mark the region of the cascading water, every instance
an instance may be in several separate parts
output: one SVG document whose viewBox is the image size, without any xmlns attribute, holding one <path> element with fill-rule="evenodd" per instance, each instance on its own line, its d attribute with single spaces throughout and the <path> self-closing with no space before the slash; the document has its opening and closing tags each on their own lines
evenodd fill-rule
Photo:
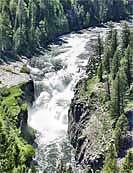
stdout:
<svg viewBox="0 0 133 173">
<path fill-rule="evenodd" d="M 33 107 L 29 111 L 29 125 L 37 130 L 37 137 L 36 141 L 38 145 L 38 148 L 36 152 L 36 160 L 38 161 L 40 172 L 45 169 L 49 173 L 54 173 L 56 164 L 59 159 L 63 159 L 66 163 L 71 161 L 71 147 L 68 141 L 67 136 L 67 118 L 69 106 L 74 94 L 74 89 L 75 85 L 81 78 L 85 76 L 86 67 L 90 53 L 87 47 L 87 43 L 93 39 L 97 39 L 96 33 L 101 32 L 105 30 L 104 28 L 97 28 L 92 30 L 84 30 L 82 34 L 76 33 L 72 33 L 65 36 L 61 37 L 59 43 L 51 44 L 49 47 L 50 50 L 46 50 L 42 56 L 38 57 L 34 57 L 31 62 L 31 73 L 33 78 L 35 82 L 35 88 L 36 100 Z"/>
</svg>

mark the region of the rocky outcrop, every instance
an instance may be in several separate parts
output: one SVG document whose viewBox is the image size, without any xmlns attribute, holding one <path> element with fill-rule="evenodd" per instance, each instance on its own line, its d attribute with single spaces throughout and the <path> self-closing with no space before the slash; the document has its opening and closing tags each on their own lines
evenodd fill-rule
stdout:
<svg viewBox="0 0 133 173">
<path fill-rule="evenodd" d="M 109 115 L 109 105 L 108 98 L 106 98 L 106 84 L 97 84 L 97 80 L 94 76 L 93 79 L 88 79 L 90 78 L 80 80 L 76 86 L 75 90 L 75 94 L 73 99 L 71 103 L 68 115 L 68 133 L 71 143 L 75 150 L 75 159 L 78 166 L 79 164 L 85 173 L 86 173 L 88 169 L 92 168 L 94 172 L 97 170 L 101 170 L 103 166 L 106 154 L 112 141 L 114 143 L 114 135 L 113 122 Z M 123 162 L 123 160 L 127 153 L 128 149 L 133 149 L 133 111 L 131 110 L 125 113 L 128 121 L 128 128 L 126 136 L 124 138 L 124 145 L 118 154 L 118 165 Z"/>
<path fill-rule="evenodd" d="M 24 98 L 25 100 L 28 104 L 32 105 L 33 101 L 35 100 L 34 95 L 34 84 L 33 80 L 29 79 L 31 80 L 29 80 L 25 83 L 21 84 L 20 88 L 21 88 L 24 93 Z"/>
<path fill-rule="evenodd" d="M 82 168 L 86 170 L 89 166 L 95 171 L 102 168 L 105 153 L 108 149 L 108 146 L 112 139 L 112 131 L 111 122 L 108 116 L 108 113 L 106 109 L 102 104 L 99 97 L 101 93 L 94 87 L 94 89 L 90 94 L 88 97 L 87 94 L 83 94 L 81 91 L 85 91 L 85 87 L 87 92 L 87 87 L 89 79 L 80 80 L 76 87 L 75 95 L 71 103 L 68 116 L 68 132 L 71 143 L 75 149 L 75 159 L 78 165 L 79 164 L 80 164 Z M 105 90 L 101 90 L 102 94 L 104 95 Z"/>
<path fill-rule="evenodd" d="M 27 83 L 30 79 L 31 81 L 30 75 L 25 72 L 25 73 L 23 72 L 22 74 L 22 68 L 27 65 L 28 61 L 26 58 L 27 57 L 19 57 L 21 58 L 13 61 L 3 61 L 3 64 L 0 65 L 0 88 L 5 87 L 9 87 L 13 86 L 18 85 L 21 83 Z"/>
<path fill-rule="evenodd" d="M 24 138 L 29 142 L 27 143 L 33 144 L 35 139 L 35 131 L 30 127 L 29 127 L 27 123 L 28 119 L 28 110 L 27 105 L 31 105 L 30 106 L 32 105 L 34 100 L 35 100 L 34 95 L 34 84 L 32 80 L 29 80 L 28 82 L 21 84 L 20 83 L 20 88 L 21 88 L 23 92 L 22 99 L 24 103 L 22 104 L 25 106 L 23 106 L 19 115 L 19 120 L 20 124 L 19 124 L 21 129 L 21 133 L 23 137 Z"/>
</svg>

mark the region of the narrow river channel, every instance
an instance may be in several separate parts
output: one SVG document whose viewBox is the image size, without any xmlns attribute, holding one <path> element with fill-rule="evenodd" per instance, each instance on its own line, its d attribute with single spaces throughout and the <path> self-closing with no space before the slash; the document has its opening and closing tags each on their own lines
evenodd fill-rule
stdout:
<svg viewBox="0 0 133 173">
<path fill-rule="evenodd" d="M 88 60 L 91 55 L 91 47 L 88 45 L 92 42 L 97 39 L 97 36 L 100 31 L 102 38 L 108 28 L 90 28 L 77 33 L 71 33 L 67 35 L 60 37 L 57 42 L 51 43 L 48 47 L 48 49 L 44 51 L 41 56 L 32 58 L 31 63 L 31 73 L 34 80 L 35 86 L 35 92 L 36 100 L 33 106 L 29 111 L 29 125 L 37 130 L 36 140 L 38 147 L 36 153 L 36 159 L 39 165 L 39 172 L 42 173 L 44 169 L 49 173 L 54 173 L 57 162 L 61 159 L 66 163 L 73 163 L 73 157 L 72 150 L 71 146 L 67 137 L 67 131 L 68 121 L 67 119 L 69 106 L 74 95 L 74 88 L 77 82 L 86 75 L 86 67 Z"/>
</svg>

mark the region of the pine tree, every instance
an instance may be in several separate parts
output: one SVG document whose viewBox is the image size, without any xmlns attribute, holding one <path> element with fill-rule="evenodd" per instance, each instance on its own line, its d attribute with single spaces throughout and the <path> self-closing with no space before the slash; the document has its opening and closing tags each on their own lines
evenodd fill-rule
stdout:
<svg viewBox="0 0 133 173">
<path fill-rule="evenodd" d="M 8 14 L 4 12 L 0 14 L 0 50 L 2 51 L 11 50 L 13 46 L 12 41 L 12 30 L 10 20 L 8 15 L 6 15 Z"/>
<path fill-rule="evenodd" d="M 37 48 L 38 46 L 39 48 L 39 34 L 37 29 L 36 29 L 32 26 L 29 31 L 28 36 L 29 34 L 29 37 L 28 42 L 29 40 L 28 49 L 30 50 L 31 54 L 34 53 Z"/>
<path fill-rule="evenodd" d="M 98 77 L 100 82 L 104 81 L 103 80 L 103 67 L 102 62 L 101 62 L 98 69 Z"/>
<path fill-rule="evenodd" d="M 114 81 L 113 82 L 112 90 L 111 99 L 111 114 L 112 118 L 114 118 L 118 119 L 120 115 L 124 112 L 124 99 L 125 93 L 127 89 L 127 80 L 125 72 L 123 68 L 121 68 L 119 72 L 118 72 Z"/>
<path fill-rule="evenodd" d="M 117 49 L 114 56 L 112 60 L 112 66 L 111 70 L 112 74 L 112 79 L 114 80 L 120 67 L 120 65 L 121 55 L 122 57 L 121 52 L 119 49 Z"/>
<path fill-rule="evenodd" d="M 17 7 L 17 1 L 15 0 L 11 0 L 9 5 L 10 11 L 10 16 L 12 28 L 14 28 L 15 24 L 16 13 Z"/>
<path fill-rule="evenodd" d="M 111 97 L 111 117 L 113 118 L 117 118 L 121 115 L 120 106 L 120 78 L 118 73 L 116 77 L 116 78 L 113 82 L 112 90 Z"/>
<path fill-rule="evenodd" d="M 26 30 L 24 24 L 23 26 L 18 28 L 15 33 L 13 38 L 14 40 L 15 49 L 18 54 L 21 54 L 26 55 L 28 47 L 28 44 L 26 34 Z"/>
<path fill-rule="evenodd" d="M 123 113 L 118 119 L 116 123 L 114 134 L 115 134 L 115 145 L 118 153 L 121 152 L 121 148 L 122 149 L 125 150 L 123 149 L 125 144 L 124 143 L 125 136 L 127 132 L 128 128 L 128 119 L 127 118 Z"/>
<path fill-rule="evenodd" d="M 26 5 L 24 1 L 25 0 L 19 0 L 17 6 L 16 12 L 15 25 L 15 30 L 17 30 L 19 26 L 20 28 L 24 27 L 22 26 L 27 27 L 28 24 L 27 21 L 28 16 L 27 18 L 27 12 Z"/>
<path fill-rule="evenodd" d="M 101 60 L 101 56 L 103 52 L 103 44 L 99 33 L 98 35 L 96 47 L 96 54 Z"/>
<path fill-rule="evenodd" d="M 131 48 L 132 50 L 133 46 L 133 30 L 131 28 L 130 35 L 130 40 L 129 45 Z"/>
<path fill-rule="evenodd" d="M 128 48 L 126 50 L 124 59 L 123 66 L 125 67 L 125 71 L 127 78 L 129 89 L 131 84 L 132 83 L 133 77 L 133 56 L 132 51 L 130 46 L 128 46 Z"/>
<path fill-rule="evenodd" d="M 126 156 L 123 164 L 122 163 L 122 168 L 121 173 L 132 173 L 133 171 L 133 152 L 129 150 Z"/>
<path fill-rule="evenodd" d="M 106 39 L 106 42 L 109 46 L 112 38 L 113 33 L 113 29 L 114 27 L 112 22 L 110 22 L 108 26 L 109 28 Z"/>
<path fill-rule="evenodd" d="M 107 46 L 104 51 L 104 55 L 103 60 L 104 68 L 108 74 L 110 73 L 110 69 L 111 57 L 111 50 L 109 46 Z"/>
<path fill-rule="evenodd" d="M 115 29 L 113 29 L 112 33 L 111 46 L 111 57 L 112 59 L 114 55 L 118 45 L 117 36 L 117 30 Z"/>
<path fill-rule="evenodd" d="M 120 83 L 120 97 L 121 109 L 121 113 L 125 112 L 124 111 L 124 107 L 125 103 L 124 104 L 125 96 L 126 92 L 128 88 L 128 84 L 127 77 L 125 71 L 125 70 L 122 66 L 120 70 L 119 69 Z"/>
<path fill-rule="evenodd" d="M 107 75 L 107 92 L 110 100 L 110 82 L 109 75 Z"/>
<path fill-rule="evenodd" d="M 122 31 L 122 48 L 125 49 L 127 48 L 130 41 L 130 31 L 129 27 L 127 23 L 124 23 L 124 25 Z"/>
</svg>

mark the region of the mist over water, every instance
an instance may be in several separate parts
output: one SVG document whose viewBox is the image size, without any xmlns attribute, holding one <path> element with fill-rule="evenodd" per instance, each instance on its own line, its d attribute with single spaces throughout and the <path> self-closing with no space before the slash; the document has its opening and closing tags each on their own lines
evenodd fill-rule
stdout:
<svg viewBox="0 0 133 173">
<path fill-rule="evenodd" d="M 49 173 L 53 173 L 55 169 L 56 164 L 58 160 L 63 159 L 65 163 L 70 163 L 72 160 L 72 149 L 67 137 L 67 131 L 68 121 L 67 119 L 69 106 L 74 95 L 74 88 L 77 82 L 83 77 L 85 77 L 86 67 L 88 60 L 90 52 L 87 48 L 87 44 L 90 39 L 94 39 L 97 37 L 96 34 L 97 32 L 106 30 L 103 28 L 95 28 L 93 32 L 89 30 L 84 30 L 82 34 L 74 33 L 69 34 L 65 36 L 61 37 L 59 42 L 49 45 L 49 50 L 46 50 L 42 56 L 38 57 L 34 57 L 31 62 L 31 73 L 33 78 L 35 82 L 35 90 L 36 100 L 33 106 L 29 111 L 29 125 L 33 128 L 37 130 L 36 141 L 38 145 L 38 148 L 36 152 L 36 156 L 35 160 L 37 160 L 40 168 L 40 172 L 45 169 Z"/>
</svg>

